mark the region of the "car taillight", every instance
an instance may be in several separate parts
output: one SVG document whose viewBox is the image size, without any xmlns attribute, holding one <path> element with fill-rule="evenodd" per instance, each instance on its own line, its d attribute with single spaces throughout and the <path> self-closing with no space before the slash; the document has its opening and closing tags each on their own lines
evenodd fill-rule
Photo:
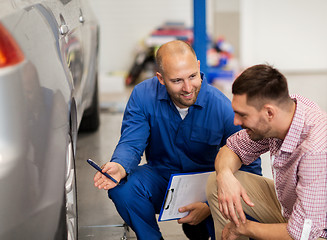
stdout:
<svg viewBox="0 0 327 240">
<path fill-rule="evenodd" d="M 23 61 L 24 57 L 23 53 L 18 45 L 14 39 L 0 22 L 0 68 L 9 66 L 14 65 Z"/>
</svg>

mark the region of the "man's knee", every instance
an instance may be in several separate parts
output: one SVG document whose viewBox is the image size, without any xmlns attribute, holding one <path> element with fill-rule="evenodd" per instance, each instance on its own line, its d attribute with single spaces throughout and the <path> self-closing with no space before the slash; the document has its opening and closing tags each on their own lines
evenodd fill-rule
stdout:
<svg viewBox="0 0 327 240">
<path fill-rule="evenodd" d="M 216 174 L 214 171 L 213 173 L 209 175 L 207 182 L 206 189 L 206 195 L 208 202 L 212 201 L 212 200 L 216 199 L 217 191 Z"/>
<path fill-rule="evenodd" d="M 109 190 L 108 191 L 108 197 L 116 204 L 122 204 L 124 203 L 128 205 L 128 203 L 135 201 L 135 199 L 143 194 L 142 192 L 144 188 L 142 187 L 140 182 L 134 179 L 135 180 L 129 180 L 124 183 L 113 188 Z"/>
</svg>

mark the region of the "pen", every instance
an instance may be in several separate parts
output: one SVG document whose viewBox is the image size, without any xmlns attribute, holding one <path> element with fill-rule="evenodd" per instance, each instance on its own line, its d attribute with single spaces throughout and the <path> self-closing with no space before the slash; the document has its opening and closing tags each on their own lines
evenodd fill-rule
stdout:
<svg viewBox="0 0 327 240">
<path fill-rule="evenodd" d="M 115 183 L 117 184 L 119 182 L 107 173 L 106 172 L 102 172 L 102 170 L 93 160 L 89 159 L 86 161 L 93 167 L 104 175 Z"/>
</svg>

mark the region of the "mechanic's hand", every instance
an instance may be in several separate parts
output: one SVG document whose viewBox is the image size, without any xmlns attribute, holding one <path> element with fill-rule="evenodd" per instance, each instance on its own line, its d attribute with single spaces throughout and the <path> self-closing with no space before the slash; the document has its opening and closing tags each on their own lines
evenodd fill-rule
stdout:
<svg viewBox="0 0 327 240">
<path fill-rule="evenodd" d="M 118 182 L 127 175 L 124 169 L 120 164 L 113 162 L 109 162 L 100 167 L 102 168 L 102 172 L 106 172 L 111 176 Z M 94 184 L 96 188 L 107 190 L 113 188 L 118 184 L 116 183 L 115 183 L 100 172 L 97 172 L 94 177 Z"/>
<path fill-rule="evenodd" d="M 191 225 L 196 225 L 203 221 L 205 219 L 211 214 L 210 211 L 209 206 L 205 203 L 201 202 L 197 202 L 188 205 L 184 207 L 179 208 L 179 212 L 188 212 L 190 213 L 186 216 L 178 220 L 178 223 L 187 223 Z"/>
<path fill-rule="evenodd" d="M 241 197 L 247 205 L 253 207 L 254 205 L 247 194 L 245 190 L 240 183 L 235 177 L 232 172 L 228 171 L 217 175 L 218 193 L 218 203 L 219 209 L 223 216 L 230 221 L 235 223 L 236 227 L 240 225 L 239 219 L 242 223 L 246 223 L 246 219 L 241 203 Z"/>
</svg>

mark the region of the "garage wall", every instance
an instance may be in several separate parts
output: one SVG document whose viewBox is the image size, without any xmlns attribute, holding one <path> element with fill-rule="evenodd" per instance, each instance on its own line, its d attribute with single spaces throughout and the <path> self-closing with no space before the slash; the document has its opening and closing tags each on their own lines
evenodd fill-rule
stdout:
<svg viewBox="0 0 327 240">
<path fill-rule="evenodd" d="M 259 63 L 268 62 L 287 72 L 327 72 L 327 30 L 326 26 L 327 20 L 327 1 L 323 0 L 313 0 L 309 1 L 305 0 L 276 0 L 272 1 L 268 0 L 240 0 L 241 46 L 241 61 L 244 66 L 248 66 Z"/>
<path fill-rule="evenodd" d="M 214 25 L 213 29 L 216 35 L 224 35 L 233 45 L 235 49 L 235 55 L 239 57 L 241 66 L 250 66 L 254 64 L 265 62 L 273 64 L 282 70 L 293 73 L 305 72 L 306 73 L 327 72 L 327 44 L 325 43 L 327 38 L 327 28 L 324 26 L 327 21 L 327 1 L 323 0 L 314 0 L 310 1 L 304 0 L 277 0 L 273 1 L 267 0 L 215 0 Z"/>
<path fill-rule="evenodd" d="M 214 0 L 213 20 L 213 24 L 212 31 L 213 36 L 218 37 L 223 36 L 227 42 L 229 42 L 233 47 L 234 51 L 234 55 L 238 60 L 240 53 L 240 5 L 239 0 Z"/>
</svg>

